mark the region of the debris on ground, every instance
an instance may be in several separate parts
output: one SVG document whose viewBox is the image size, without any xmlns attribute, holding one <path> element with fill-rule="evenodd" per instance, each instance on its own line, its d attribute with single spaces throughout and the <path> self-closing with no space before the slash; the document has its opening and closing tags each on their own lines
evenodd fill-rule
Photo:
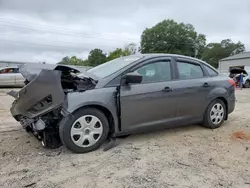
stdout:
<svg viewBox="0 0 250 188">
<path fill-rule="evenodd" d="M 24 186 L 25 187 L 30 187 L 36 184 L 37 183 L 31 183 Z"/>
<path fill-rule="evenodd" d="M 178 161 L 176 162 L 180 165 L 181 165 L 185 166 L 190 167 L 191 165 Z"/>
<path fill-rule="evenodd" d="M 61 151 L 57 152 L 48 152 L 46 155 L 46 156 L 53 157 L 57 156 L 61 154 Z"/>
<path fill-rule="evenodd" d="M 2 157 L 5 157 L 7 153 L 8 152 L 3 152 L 2 155 Z"/>
<path fill-rule="evenodd" d="M 236 140 L 240 139 L 241 140 L 248 140 L 246 141 L 250 140 L 250 133 L 242 131 L 237 131 L 233 133 L 232 136 L 233 139 Z"/>
</svg>

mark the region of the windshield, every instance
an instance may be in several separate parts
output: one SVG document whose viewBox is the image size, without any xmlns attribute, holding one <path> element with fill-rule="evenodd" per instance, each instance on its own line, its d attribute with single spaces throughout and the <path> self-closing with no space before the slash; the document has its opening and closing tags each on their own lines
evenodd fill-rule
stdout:
<svg viewBox="0 0 250 188">
<path fill-rule="evenodd" d="M 100 65 L 89 70 L 86 72 L 89 72 L 100 78 L 104 78 L 112 74 L 125 67 L 131 63 L 141 58 L 142 57 L 136 56 L 131 56 L 129 57 L 124 57 L 115 59 Z"/>
</svg>

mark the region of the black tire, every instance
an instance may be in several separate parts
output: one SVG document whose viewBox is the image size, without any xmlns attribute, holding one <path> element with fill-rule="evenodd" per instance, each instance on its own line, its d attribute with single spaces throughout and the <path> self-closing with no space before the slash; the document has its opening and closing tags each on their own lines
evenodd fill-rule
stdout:
<svg viewBox="0 0 250 188">
<path fill-rule="evenodd" d="M 211 129 L 215 129 L 220 127 L 223 123 L 225 119 L 227 112 L 226 106 L 225 105 L 223 101 L 219 99 L 217 99 L 215 100 L 209 104 L 204 115 L 203 126 Z M 211 120 L 210 114 L 212 109 L 215 104 L 219 104 L 223 107 L 224 111 L 223 117 L 220 123 L 216 124 Z"/>
<path fill-rule="evenodd" d="M 59 131 L 60 138 L 64 146 L 65 146 L 70 150 L 73 152 L 78 153 L 85 153 L 93 151 L 99 148 L 107 138 L 109 131 L 109 124 L 107 119 L 105 115 L 99 110 L 95 108 L 81 108 L 76 111 L 70 115 L 69 115 L 62 120 L 60 124 Z M 74 123 L 79 117 L 83 116 L 86 115 L 91 115 L 96 116 L 100 120 L 103 127 L 103 131 L 99 139 L 94 145 L 87 147 L 80 147 L 78 146 L 72 141 L 71 136 L 71 129 Z"/>
</svg>

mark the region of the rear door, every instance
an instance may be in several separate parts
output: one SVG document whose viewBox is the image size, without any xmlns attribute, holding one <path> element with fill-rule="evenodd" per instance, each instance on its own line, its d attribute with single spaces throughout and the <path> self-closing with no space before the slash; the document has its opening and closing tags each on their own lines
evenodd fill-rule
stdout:
<svg viewBox="0 0 250 188">
<path fill-rule="evenodd" d="M 152 127 L 159 128 L 161 124 L 165 126 L 169 122 L 173 121 L 176 115 L 176 108 L 177 100 L 173 90 L 174 86 L 174 73 L 172 63 L 170 58 L 159 58 L 144 62 L 128 72 L 136 72 L 142 75 L 143 77 L 142 83 L 138 84 L 122 85 L 120 92 L 121 119 L 122 131 L 141 129 L 140 130 Z"/>
<path fill-rule="evenodd" d="M 202 119 L 208 103 L 207 97 L 210 91 L 214 86 L 212 77 L 210 77 L 202 64 L 198 62 L 184 59 L 176 59 L 175 63 L 178 77 L 176 92 L 176 94 L 178 97 L 178 101 L 177 118 L 185 120 L 195 120 Z"/>
</svg>

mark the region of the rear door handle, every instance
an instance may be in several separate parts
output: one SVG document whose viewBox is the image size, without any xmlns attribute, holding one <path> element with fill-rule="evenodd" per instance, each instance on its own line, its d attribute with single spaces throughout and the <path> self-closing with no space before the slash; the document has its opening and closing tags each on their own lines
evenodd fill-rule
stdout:
<svg viewBox="0 0 250 188">
<path fill-rule="evenodd" d="M 169 92 L 173 91 L 173 89 L 169 87 L 166 87 L 161 91 L 165 92 Z"/>
<path fill-rule="evenodd" d="M 204 83 L 203 86 L 204 87 L 209 87 L 209 84 L 208 83 Z"/>
</svg>

